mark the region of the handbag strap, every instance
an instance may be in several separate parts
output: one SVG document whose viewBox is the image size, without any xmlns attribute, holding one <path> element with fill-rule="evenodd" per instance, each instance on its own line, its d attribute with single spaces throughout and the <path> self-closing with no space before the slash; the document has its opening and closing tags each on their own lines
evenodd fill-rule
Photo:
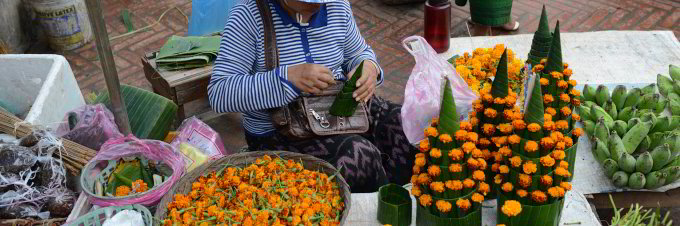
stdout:
<svg viewBox="0 0 680 226">
<path fill-rule="evenodd" d="M 279 62 L 278 55 L 278 51 L 276 41 L 276 35 L 274 30 L 272 14 L 269 5 L 268 0 L 255 0 L 262 20 L 264 32 L 264 48 L 265 66 L 268 70 L 272 70 L 277 67 Z"/>
</svg>

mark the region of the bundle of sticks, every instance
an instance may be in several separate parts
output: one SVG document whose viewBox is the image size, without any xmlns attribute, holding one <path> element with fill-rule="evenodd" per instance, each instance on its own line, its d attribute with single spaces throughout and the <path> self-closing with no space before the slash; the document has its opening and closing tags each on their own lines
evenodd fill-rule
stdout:
<svg viewBox="0 0 680 226">
<path fill-rule="evenodd" d="M 66 139 L 62 139 L 63 149 L 60 151 L 55 151 L 55 155 L 60 155 L 64 162 L 64 166 L 70 174 L 77 176 L 80 175 L 81 170 L 87 163 L 91 159 L 95 156 L 96 151 L 74 142 Z M 0 109 L 0 133 L 10 134 L 20 138 L 32 134 L 35 130 L 35 128 L 14 115 L 1 108 Z"/>
</svg>

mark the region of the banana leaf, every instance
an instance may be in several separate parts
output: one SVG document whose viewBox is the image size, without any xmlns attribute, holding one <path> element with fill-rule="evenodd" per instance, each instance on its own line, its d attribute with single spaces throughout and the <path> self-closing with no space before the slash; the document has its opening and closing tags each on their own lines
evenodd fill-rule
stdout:
<svg viewBox="0 0 680 226">
<path fill-rule="evenodd" d="M 564 198 L 562 198 L 549 204 L 537 206 L 527 205 L 522 205 L 522 210 L 520 214 L 511 218 L 504 214 L 501 209 L 506 200 L 510 200 L 503 194 L 499 193 L 498 197 L 497 214 L 497 224 L 504 224 L 507 226 L 521 226 L 530 225 L 553 226 L 557 226 L 559 223 L 564 202 Z"/>
<path fill-rule="evenodd" d="M 438 130 L 440 134 L 448 134 L 452 136 L 460 129 L 459 118 L 456 107 L 450 82 L 447 77 L 446 84 L 444 88 L 443 97 L 440 110 Z M 450 143 L 456 143 L 454 141 Z"/>
<path fill-rule="evenodd" d="M 134 135 L 141 139 L 146 139 L 163 140 L 175 118 L 178 107 L 175 103 L 168 99 L 155 93 L 131 86 L 125 85 L 121 85 L 121 91 L 128 115 L 131 130 Z M 95 102 L 104 104 L 112 110 L 110 97 L 107 91 L 98 96 Z"/>
<path fill-rule="evenodd" d="M 571 182 L 574 177 L 575 173 L 574 171 L 575 167 L 576 153 L 578 149 L 577 147 L 578 143 L 579 142 L 573 141 L 575 142 L 572 147 L 569 148 L 565 150 L 566 155 L 565 160 L 566 161 L 569 163 L 568 171 L 573 175 L 567 179 L 566 180 L 566 181 Z"/>
<path fill-rule="evenodd" d="M 120 160 L 117 164 L 116 167 L 109 178 L 107 185 L 106 192 L 111 194 L 115 194 L 116 187 L 124 185 L 130 187 L 132 182 L 142 178 L 141 167 L 139 160 L 129 161 L 124 161 Z"/>
<path fill-rule="evenodd" d="M 362 62 L 358 67 L 352 77 L 347 81 L 343 87 L 341 92 L 337 95 L 332 105 L 329 110 L 330 115 L 348 117 L 353 115 L 356 110 L 358 103 L 352 96 L 352 94 L 356 89 L 356 83 L 362 74 L 363 68 L 364 63 Z"/>
<path fill-rule="evenodd" d="M 547 61 L 545 67 L 543 71 L 545 73 L 549 73 L 554 71 L 563 72 L 564 70 L 562 58 L 560 34 L 559 21 L 557 21 L 554 30 L 551 47 L 549 53 Z"/>
<path fill-rule="evenodd" d="M 405 226 L 411 224 L 412 212 L 412 200 L 408 191 L 404 188 L 395 184 L 388 184 L 380 187 L 378 197 L 379 195 L 378 216 L 377 214 L 378 221 L 382 224 L 390 224 L 396 226 Z"/>
<path fill-rule="evenodd" d="M 508 89 L 509 85 L 508 78 L 508 74 L 507 49 L 505 49 L 498 63 L 497 67 L 496 74 L 492 83 L 491 94 L 493 98 L 505 98 L 508 94 Z"/>
<path fill-rule="evenodd" d="M 458 218 L 446 218 L 437 216 L 433 214 L 426 208 L 420 205 L 417 205 L 416 225 L 421 226 L 447 226 L 451 225 L 462 226 L 477 226 L 482 225 L 482 214 L 481 207 L 477 207 L 472 209 L 470 213 L 464 217 Z M 454 208 L 456 207 L 454 202 Z"/>
</svg>

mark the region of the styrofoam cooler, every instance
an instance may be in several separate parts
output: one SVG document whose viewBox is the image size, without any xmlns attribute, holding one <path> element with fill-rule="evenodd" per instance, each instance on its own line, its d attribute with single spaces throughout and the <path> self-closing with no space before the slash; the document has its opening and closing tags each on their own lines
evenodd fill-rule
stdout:
<svg viewBox="0 0 680 226">
<path fill-rule="evenodd" d="M 47 54 L 9 54 L 0 56 L 0 106 L 8 110 L 31 124 L 53 129 L 57 128 L 68 111 L 85 105 L 84 99 L 68 61 L 63 56 Z"/>
</svg>

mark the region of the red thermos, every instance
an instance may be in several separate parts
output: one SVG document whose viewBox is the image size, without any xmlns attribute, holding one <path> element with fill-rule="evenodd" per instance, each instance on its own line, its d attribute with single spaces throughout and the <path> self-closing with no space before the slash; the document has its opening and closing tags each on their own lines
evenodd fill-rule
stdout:
<svg viewBox="0 0 680 226">
<path fill-rule="evenodd" d="M 441 53 L 445 52 L 449 49 L 450 41 L 451 13 L 451 4 L 449 0 L 428 0 L 425 4 L 425 26 L 424 37 L 437 53 Z"/>
</svg>

